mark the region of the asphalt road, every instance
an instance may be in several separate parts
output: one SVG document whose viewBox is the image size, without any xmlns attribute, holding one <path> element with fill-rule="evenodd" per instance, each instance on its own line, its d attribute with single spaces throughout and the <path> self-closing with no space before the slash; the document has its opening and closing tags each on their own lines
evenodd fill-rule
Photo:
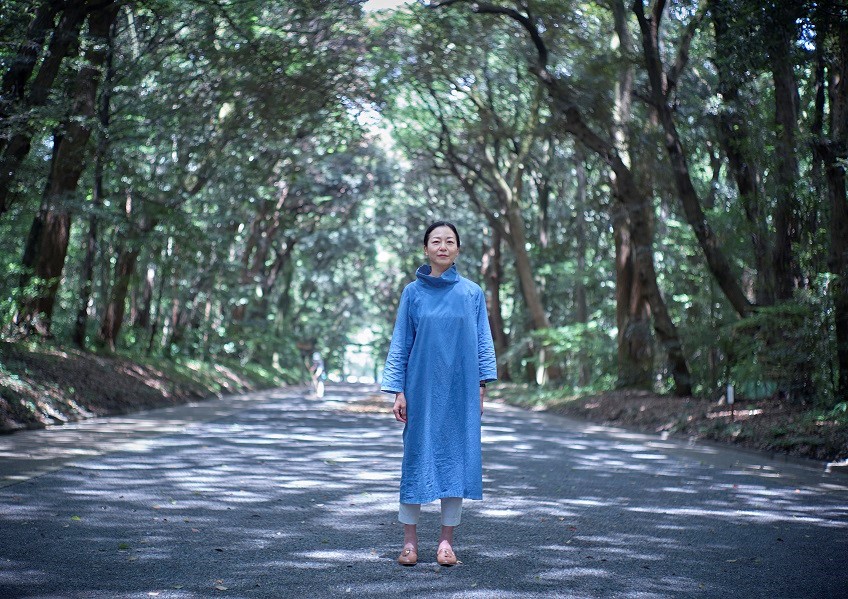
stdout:
<svg viewBox="0 0 848 599">
<path fill-rule="evenodd" d="M 226 598 L 422 597 L 504 598 L 569 597 L 676 598 L 681 597 L 848 598 L 848 476 L 713 446 L 699 446 L 497 405 L 490 406 L 484 418 L 484 501 L 467 501 L 454 546 L 462 564 L 448 569 L 435 564 L 439 504 L 423 508 L 418 566 L 404 568 L 395 563 L 403 532 L 395 517 L 401 450 L 400 429 L 388 412 L 381 414 L 349 410 L 352 401 L 369 393 L 365 387 L 329 387 L 325 401 L 308 399 L 303 389 L 286 389 L 0 438 L 0 598 Z"/>
</svg>

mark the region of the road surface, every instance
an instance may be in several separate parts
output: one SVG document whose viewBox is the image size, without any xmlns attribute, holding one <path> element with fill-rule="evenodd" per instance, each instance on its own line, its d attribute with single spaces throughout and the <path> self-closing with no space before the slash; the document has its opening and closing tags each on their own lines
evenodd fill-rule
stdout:
<svg viewBox="0 0 848 599">
<path fill-rule="evenodd" d="M 848 596 L 848 476 L 731 449 L 691 444 L 499 405 L 488 406 L 484 419 L 484 501 L 467 501 L 454 546 L 462 564 L 448 569 L 435 564 L 439 503 L 423 507 L 418 566 L 402 567 L 394 561 L 401 547 L 402 528 L 395 520 L 401 451 L 400 428 L 388 411 L 376 412 L 370 389 L 360 386 L 328 386 L 324 401 L 309 398 L 304 388 L 289 388 L 0 437 L 0 598 L 323 598 L 328 597 L 597 598 L 843 598 Z"/>
</svg>

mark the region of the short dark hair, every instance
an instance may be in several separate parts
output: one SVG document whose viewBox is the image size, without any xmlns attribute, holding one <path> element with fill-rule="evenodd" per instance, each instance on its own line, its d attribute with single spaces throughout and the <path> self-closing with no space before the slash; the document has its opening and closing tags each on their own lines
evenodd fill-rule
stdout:
<svg viewBox="0 0 848 599">
<path fill-rule="evenodd" d="M 427 246 L 429 239 L 430 235 L 434 229 L 442 226 L 446 226 L 450 228 L 454 233 L 456 237 L 457 243 L 457 247 L 461 247 L 460 237 L 456 227 L 453 223 L 445 221 L 436 221 L 431 224 L 426 230 L 424 237 L 424 246 Z"/>
</svg>

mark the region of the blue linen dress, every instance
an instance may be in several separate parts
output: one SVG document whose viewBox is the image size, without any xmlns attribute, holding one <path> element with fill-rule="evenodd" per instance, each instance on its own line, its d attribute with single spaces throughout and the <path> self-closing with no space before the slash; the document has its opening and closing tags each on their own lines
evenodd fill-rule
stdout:
<svg viewBox="0 0 848 599">
<path fill-rule="evenodd" d="M 419 504 L 446 497 L 482 498 L 481 422 L 478 383 L 497 379 L 495 355 L 483 291 L 480 286 L 460 276 L 454 264 L 439 277 L 432 277 L 430 265 L 423 265 L 416 271 L 417 280 L 404 287 L 380 388 L 387 393 L 404 392 L 407 402 L 407 421 L 403 433 L 404 452 L 400 490 L 400 502 Z"/>
</svg>

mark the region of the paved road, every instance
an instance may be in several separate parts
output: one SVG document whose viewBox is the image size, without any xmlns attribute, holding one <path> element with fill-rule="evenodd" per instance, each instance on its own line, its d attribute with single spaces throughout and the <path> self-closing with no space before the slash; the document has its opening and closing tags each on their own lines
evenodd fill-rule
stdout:
<svg viewBox="0 0 848 599">
<path fill-rule="evenodd" d="M 0 598 L 193 598 L 456 597 L 473 598 L 602 597 L 675 598 L 679 597 L 848 598 L 848 477 L 728 450 L 686 444 L 502 406 L 490 406 L 484 419 L 485 501 L 467 503 L 455 548 L 463 564 L 445 569 L 435 564 L 438 517 L 436 503 L 421 515 L 419 565 L 408 569 L 395 564 L 402 529 L 394 520 L 401 447 L 398 428 L 389 415 L 351 409 L 369 391 L 361 387 L 330 387 L 325 402 L 308 399 L 302 389 L 289 389 L 0 438 L 0 584 Z"/>
</svg>

